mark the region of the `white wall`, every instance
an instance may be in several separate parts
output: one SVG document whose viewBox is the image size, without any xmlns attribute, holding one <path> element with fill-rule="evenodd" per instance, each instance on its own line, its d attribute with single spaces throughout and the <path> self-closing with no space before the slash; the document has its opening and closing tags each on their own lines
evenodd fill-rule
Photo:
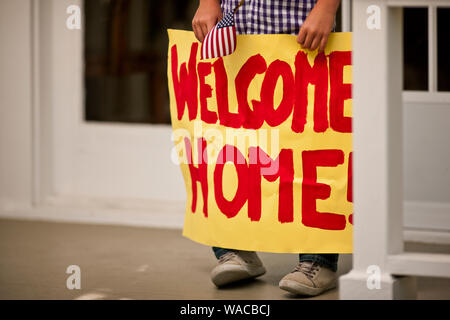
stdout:
<svg viewBox="0 0 450 320">
<path fill-rule="evenodd" d="M 406 103 L 404 108 L 405 160 L 405 196 L 406 200 L 415 201 L 422 201 L 450 203 L 450 105 L 443 103 Z"/>
<path fill-rule="evenodd" d="M 450 103 L 436 102 L 407 102 L 404 106 L 404 169 L 405 223 L 408 227 L 449 231 L 450 227 Z"/>
<path fill-rule="evenodd" d="M 0 6 L 0 128 L 0 208 L 10 208 L 30 206 L 32 197 L 32 176 L 31 172 L 32 164 L 32 154 L 31 137 L 32 130 L 31 103 L 32 99 L 31 76 L 31 0 L 1 0 Z"/>
</svg>

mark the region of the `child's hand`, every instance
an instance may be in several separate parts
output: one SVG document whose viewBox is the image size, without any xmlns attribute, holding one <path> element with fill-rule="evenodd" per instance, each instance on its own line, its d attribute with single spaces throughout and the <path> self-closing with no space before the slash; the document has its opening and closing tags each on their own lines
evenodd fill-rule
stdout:
<svg viewBox="0 0 450 320">
<path fill-rule="evenodd" d="M 311 50 L 319 48 L 319 52 L 325 49 L 328 37 L 333 28 L 335 16 L 337 10 L 340 2 L 340 0 L 318 0 L 316 4 L 309 14 L 307 18 L 304 22 L 298 34 L 297 41 L 303 48 Z"/>
<path fill-rule="evenodd" d="M 222 12 L 219 0 L 200 0 L 200 3 L 192 22 L 193 30 L 197 39 L 202 42 L 205 37 L 208 33 L 215 25 L 215 24 L 222 19 Z"/>
</svg>

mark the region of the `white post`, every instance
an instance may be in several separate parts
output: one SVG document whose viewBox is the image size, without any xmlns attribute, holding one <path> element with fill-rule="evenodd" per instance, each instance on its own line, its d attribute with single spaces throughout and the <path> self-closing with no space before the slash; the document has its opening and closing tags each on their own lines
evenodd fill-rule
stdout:
<svg viewBox="0 0 450 320">
<path fill-rule="evenodd" d="M 430 5 L 428 8 L 428 92 L 437 92 L 437 7 L 434 5 Z"/>
<path fill-rule="evenodd" d="M 385 0 L 358 0 L 353 2 L 353 94 L 354 204 L 354 250 L 352 271 L 340 278 L 340 299 L 394 299 L 415 298 L 415 279 L 410 277 L 394 277 L 387 268 L 387 259 L 389 254 L 399 253 L 403 252 L 403 220 L 402 151 L 402 11 L 400 7 L 390 8 Z"/>
<path fill-rule="evenodd" d="M 341 3 L 341 12 L 342 30 L 344 32 L 351 32 L 351 0 L 342 0 Z"/>
</svg>

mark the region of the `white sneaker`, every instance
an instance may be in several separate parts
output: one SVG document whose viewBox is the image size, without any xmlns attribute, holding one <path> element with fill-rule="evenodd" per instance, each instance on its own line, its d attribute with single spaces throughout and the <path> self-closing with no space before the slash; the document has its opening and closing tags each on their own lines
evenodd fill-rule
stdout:
<svg viewBox="0 0 450 320">
<path fill-rule="evenodd" d="M 258 277 L 265 274 L 266 270 L 256 253 L 252 251 L 240 251 L 229 251 L 219 258 L 219 264 L 211 271 L 211 279 L 214 284 L 219 287 L 228 284 L 241 280 Z"/>
<path fill-rule="evenodd" d="M 313 296 L 318 295 L 328 290 L 336 287 L 337 283 L 337 273 L 325 267 L 323 267 L 316 263 L 307 261 L 303 262 L 300 262 L 294 270 L 281 279 L 279 286 L 282 289 L 295 294 Z"/>
</svg>

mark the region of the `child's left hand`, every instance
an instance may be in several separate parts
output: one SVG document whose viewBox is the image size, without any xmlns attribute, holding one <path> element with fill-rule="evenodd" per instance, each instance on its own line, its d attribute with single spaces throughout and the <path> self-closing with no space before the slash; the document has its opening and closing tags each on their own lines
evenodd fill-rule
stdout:
<svg viewBox="0 0 450 320">
<path fill-rule="evenodd" d="M 340 0 L 318 0 L 300 29 L 297 39 L 297 41 L 304 49 L 315 50 L 319 47 L 319 52 L 325 49 L 328 37 L 333 28 L 335 16 L 337 10 L 339 6 Z"/>
</svg>

